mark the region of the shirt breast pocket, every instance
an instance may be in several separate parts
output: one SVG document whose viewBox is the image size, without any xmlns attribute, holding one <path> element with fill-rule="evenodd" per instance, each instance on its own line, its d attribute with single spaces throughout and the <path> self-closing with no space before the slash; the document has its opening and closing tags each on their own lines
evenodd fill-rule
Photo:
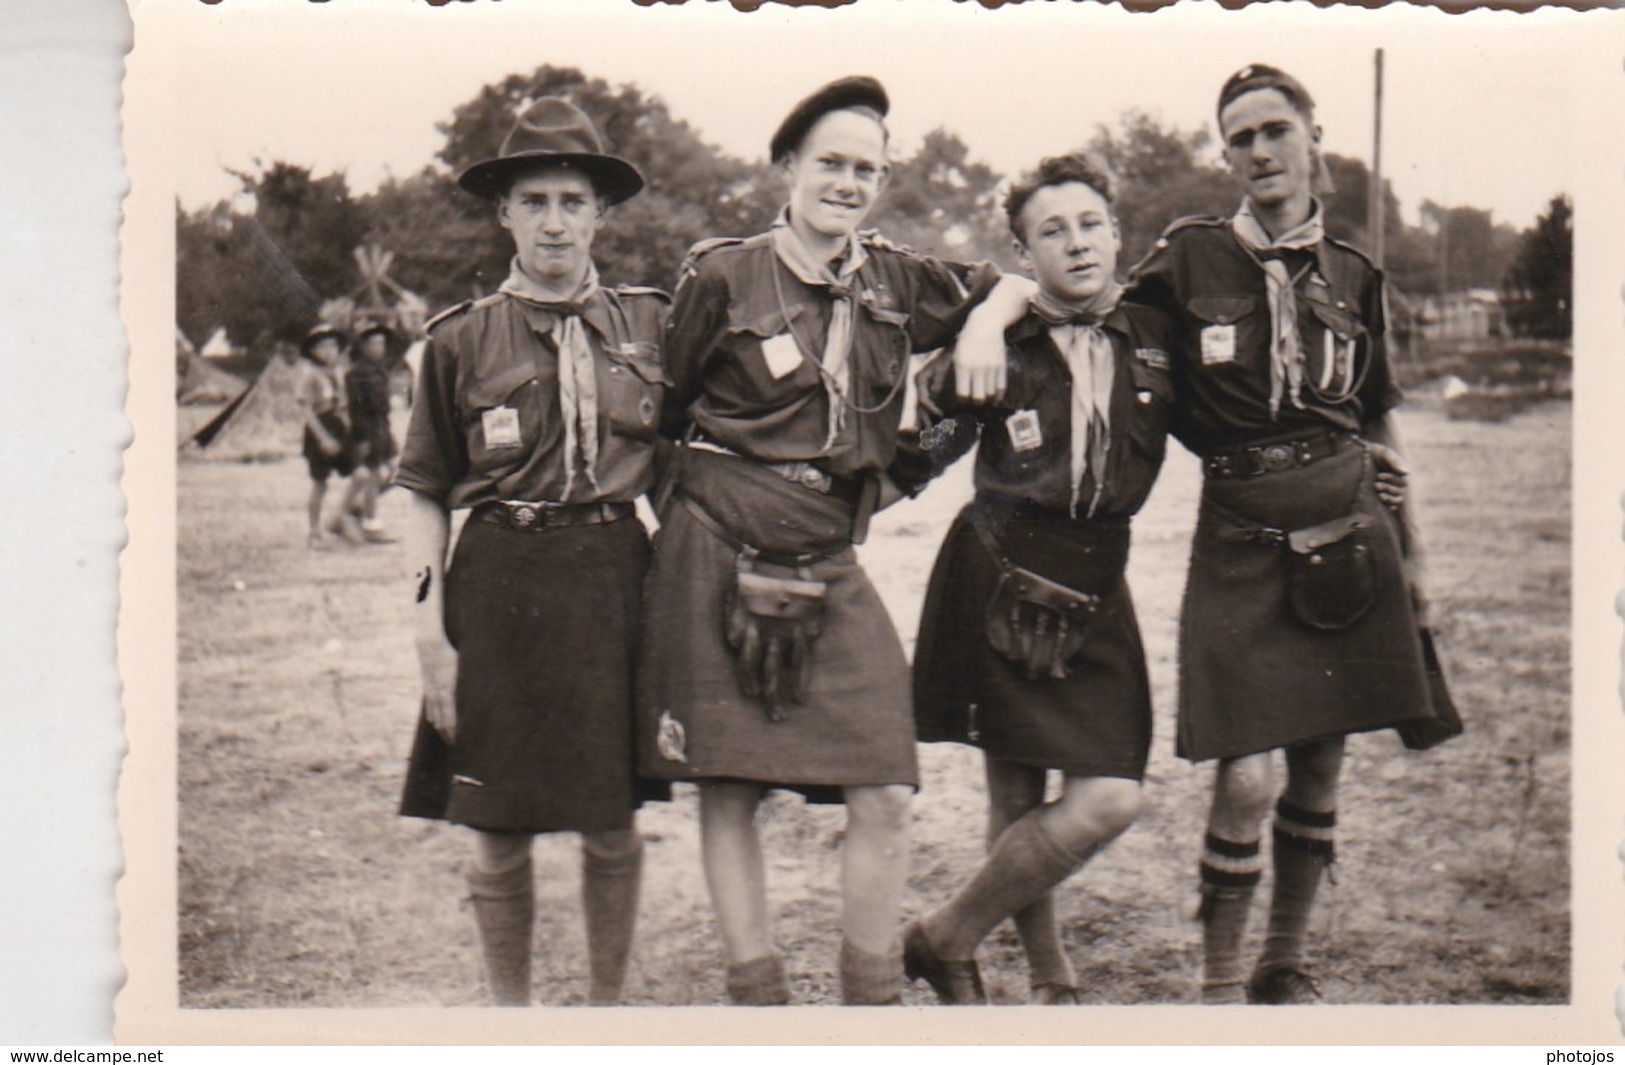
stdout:
<svg viewBox="0 0 1625 1065">
<path fill-rule="evenodd" d="M 1129 418 L 1128 433 L 1132 445 L 1149 459 L 1160 462 L 1165 454 L 1170 408 L 1173 398 L 1173 388 L 1169 370 L 1152 367 L 1137 357 L 1129 364 L 1133 389 L 1132 410 Z"/>
<path fill-rule="evenodd" d="M 1359 375 L 1359 353 L 1367 331 L 1356 315 L 1348 309 L 1347 302 L 1340 306 L 1330 300 L 1311 298 L 1306 301 L 1310 314 L 1300 317 L 1300 331 L 1305 347 L 1306 363 L 1310 379 L 1323 395 L 1342 395 L 1356 390 Z"/>
<path fill-rule="evenodd" d="M 658 345 L 646 342 L 628 342 L 617 346 L 606 347 L 607 362 L 606 373 L 607 389 L 601 407 L 607 416 L 611 431 L 620 436 L 638 440 L 651 440 L 656 436 L 665 385 L 669 384 L 660 361 Z"/>
<path fill-rule="evenodd" d="M 860 302 L 861 312 L 870 321 L 854 323 L 854 355 L 861 343 L 873 356 L 860 361 L 866 380 L 879 396 L 884 396 L 896 387 L 908 368 L 913 345 L 908 330 L 910 315 L 906 312 Z"/>
<path fill-rule="evenodd" d="M 781 397 L 787 391 L 800 392 L 817 383 L 819 375 L 815 360 L 823 353 L 803 350 L 810 327 L 804 322 L 803 307 L 799 305 L 734 320 L 728 324 L 726 344 L 740 370 L 761 399 Z"/>
<path fill-rule="evenodd" d="M 493 374 L 471 377 L 461 384 L 461 409 L 471 465 L 474 470 L 486 471 L 511 465 L 536 446 L 539 429 L 538 410 L 535 394 L 539 387 L 531 366 L 515 365 Z"/>
<path fill-rule="evenodd" d="M 1186 308 L 1197 329 L 1197 348 L 1202 369 L 1212 371 L 1249 363 L 1253 352 L 1267 352 L 1269 344 L 1267 314 L 1260 312 L 1257 298 L 1249 295 L 1194 297 L 1187 301 Z"/>
</svg>

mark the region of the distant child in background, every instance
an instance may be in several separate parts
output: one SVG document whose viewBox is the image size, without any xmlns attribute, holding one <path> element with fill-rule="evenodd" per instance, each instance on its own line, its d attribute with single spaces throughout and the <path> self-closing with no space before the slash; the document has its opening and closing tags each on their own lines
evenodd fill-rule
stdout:
<svg viewBox="0 0 1625 1065">
<path fill-rule="evenodd" d="M 340 363 L 345 342 L 344 334 L 331 326 L 320 324 L 311 329 L 301 344 L 300 354 L 312 364 L 297 386 L 296 395 L 303 421 L 303 451 L 312 481 L 308 502 L 308 546 L 319 551 L 329 545 L 321 523 L 329 476 L 350 477 L 356 468 L 346 413 L 346 397 Z"/>
<path fill-rule="evenodd" d="M 978 944 L 1005 919 L 1013 917 L 1029 962 L 1032 1003 L 1064 1005 L 1080 1001 L 1073 969 L 1060 940 L 1051 893 L 1136 819 L 1152 729 L 1150 690 L 1140 633 L 1125 577 L 1132 517 L 1142 507 L 1162 466 L 1171 401 L 1171 322 L 1155 308 L 1122 303 L 1116 268 L 1120 243 L 1113 176 L 1091 156 L 1048 157 L 1008 193 L 1005 206 L 1021 265 L 1039 284 L 1025 314 L 1006 331 L 1008 376 L 1003 397 L 973 408 L 956 401 L 951 363 L 940 358 L 920 375 L 923 415 L 948 413 L 924 435 L 940 459 L 953 460 L 978 443 L 974 496 L 948 532 L 928 587 L 914 667 L 916 721 L 920 740 L 971 743 L 986 752 L 989 856 L 952 899 L 910 927 L 904 941 L 909 976 L 926 978 L 946 1005 L 987 1003 L 974 955 Z M 1063 787 L 1054 802 L 1043 801 L 1049 769 L 1061 771 Z"/>
<path fill-rule="evenodd" d="M 389 476 L 397 450 L 390 428 L 389 378 L 385 365 L 392 331 L 381 322 L 366 322 L 358 332 L 359 351 L 345 379 L 349 407 L 350 437 L 355 452 L 356 470 L 341 513 L 336 517 L 334 530 L 352 543 L 389 543 L 395 541 L 379 524 L 376 511 L 381 487 Z"/>
</svg>

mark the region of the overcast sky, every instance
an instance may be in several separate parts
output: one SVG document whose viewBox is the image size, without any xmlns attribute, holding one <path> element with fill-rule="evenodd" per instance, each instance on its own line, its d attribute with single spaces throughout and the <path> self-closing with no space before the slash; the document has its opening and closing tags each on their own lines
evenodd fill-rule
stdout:
<svg viewBox="0 0 1625 1065">
<path fill-rule="evenodd" d="M 434 126 L 488 82 L 547 63 L 568 66 L 657 95 L 712 142 L 743 158 L 760 158 L 773 128 L 793 101 L 831 77 L 873 73 L 890 89 L 895 150 L 905 155 L 936 125 L 958 132 L 976 156 L 1007 175 L 1088 138 L 1094 128 L 1138 107 L 1181 129 L 1212 128 L 1212 102 L 1225 77 L 1250 61 L 1274 63 L 1298 75 L 1317 98 L 1328 150 L 1370 160 L 1372 129 L 1372 53 L 1380 45 L 1387 56 L 1384 168 L 1411 222 L 1422 199 L 1482 207 L 1519 228 L 1530 223 L 1554 193 L 1570 190 L 1574 154 L 1569 54 L 1515 13 L 1456 16 L 1407 9 L 1323 11 L 1306 5 L 1272 4 L 1232 13 L 1185 3 L 1171 11 L 1135 16 L 1095 5 L 1031 3 L 990 13 L 967 4 L 862 0 L 855 9 L 767 9 L 744 15 L 718 4 L 654 8 L 525 0 L 443 7 L 359 0 L 273 9 L 262 0 L 235 0 L 219 6 L 186 5 L 176 17 L 176 185 L 183 206 L 197 207 L 236 191 L 226 168 L 251 168 L 255 160 L 281 160 L 348 174 L 352 190 L 368 192 L 389 174 L 405 177 L 426 164 L 442 141 Z"/>
</svg>

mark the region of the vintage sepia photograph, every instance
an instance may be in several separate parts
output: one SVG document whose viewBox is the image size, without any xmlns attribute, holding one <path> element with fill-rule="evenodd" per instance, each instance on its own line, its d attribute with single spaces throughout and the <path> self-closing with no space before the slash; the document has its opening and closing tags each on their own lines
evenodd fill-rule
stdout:
<svg viewBox="0 0 1625 1065">
<path fill-rule="evenodd" d="M 1619 353 L 1582 344 L 1576 263 L 1589 215 L 1598 85 L 1618 99 L 1618 20 L 1285 6 L 1134 14 L 1099 5 L 859 3 L 846 8 L 380 3 L 159 3 L 138 11 L 125 97 L 132 184 L 125 247 L 136 449 L 125 649 L 153 673 L 131 683 L 122 1029 L 129 1039 L 226 1041 L 262 1022 L 325 1040 L 455 1039 L 672 1041 L 693 1016 L 555 1007 L 717 1007 L 708 1039 L 799 1039 L 813 1015 L 882 1040 L 1364 1042 L 1386 1038 L 1368 1007 L 1479 1007 L 1471 1012 L 1394 1010 L 1423 1042 L 1517 1041 L 1542 1016 L 1586 1039 L 1614 1030 L 1611 987 L 1583 975 L 1589 890 L 1577 873 L 1575 381 Z M 1597 846 L 1612 850 L 1620 814 L 1599 791 Z"/>
</svg>

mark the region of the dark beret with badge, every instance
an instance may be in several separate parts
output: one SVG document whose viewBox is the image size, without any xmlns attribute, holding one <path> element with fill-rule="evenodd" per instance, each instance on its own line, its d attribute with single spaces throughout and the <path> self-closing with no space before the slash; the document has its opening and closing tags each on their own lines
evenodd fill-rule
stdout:
<svg viewBox="0 0 1625 1065">
<path fill-rule="evenodd" d="M 645 181 L 636 167 L 622 158 L 605 153 L 599 133 L 589 117 L 569 101 L 548 96 L 536 102 L 518 117 L 498 156 L 472 164 L 459 175 L 458 184 L 466 191 L 486 199 L 498 199 L 506 193 L 517 173 L 532 166 L 551 163 L 571 166 L 587 175 L 596 193 L 614 204 L 628 200 L 642 189 Z"/>
<path fill-rule="evenodd" d="M 1296 79 L 1278 68 L 1264 64 L 1252 64 L 1242 68 L 1230 77 L 1221 88 L 1216 111 L 1222 115 L 1225 108 L 1236 99 L 1247 93 L 1267 89 L 1274 89 L 1283 93 L 1303 111 L 1312 112 L 1315 106 L 1314 100 L 1306 88 Z"/>
<path fill-rule="evenodd" d="M 855 108 L 867 108 L 884 119 L 889 110 L 889 98 L 880 81 L 868 76 L 848 76 L 829 83 L 799 102 L 783 120 L 770 141 L 770 159 L 775 164 L 797 149 L 815 124 L 825 115 L 834 111 Z"/>
</svg>

